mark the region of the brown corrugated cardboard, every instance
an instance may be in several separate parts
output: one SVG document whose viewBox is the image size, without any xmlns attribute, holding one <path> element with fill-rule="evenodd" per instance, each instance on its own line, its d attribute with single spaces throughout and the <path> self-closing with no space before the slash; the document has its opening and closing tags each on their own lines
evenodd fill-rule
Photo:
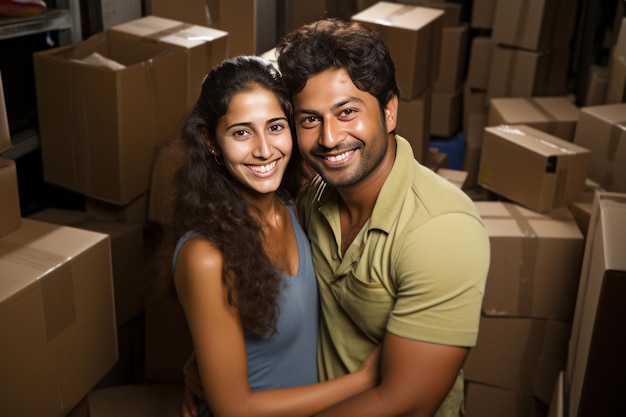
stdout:
<svg viewBox="0 0 626 417">
<path fill-rule="evenodd" d="M 444 27 L 442 31 L 441 51 L 438 77 L 433 86 L 433 93 L 455 94 L 461 89 L 465 70 L 468 41 L 468 26 L 465 24 L 457 27 Z"/>
<path fill-rule="evenodd" d="M 386 40 L 396 67 L 396 78 L 403 99 L 409 100 L 417 97 L 432 86 L 438 77 L 441 47 L 441 41 L 444 12 L 441 10 L 382 1 L 354 15 L 351 19 L 362 23 L 373 28 Z"/>
<path fill-rule="evenodd" d="M 142 18 L 112 27 L 111 30 L 134 35 L 145 39 L 183 48 L 187 51 L 188 57 L 187 67 L 188 71 L 188 105 L 193 106 L 200 94 L 202 82 L 208 71 L 214 66 L 218 64 L 228 56 L 228 44 L 229 34 L 221 30 L 185 23 L 180 21 L 153 16 L 147 16 Z"/>
<path fill-rule="evenodd" d="M 444 11 L 443 24 L 444 28 L 453 28 L 458 27 L 461 23 L 462 5 L 457 3 L 441 0 L 403 0 L 399 3 L 429 8 L 438 9 Z"/>
<path fill-rule="evenodd" d="M 478 29 L 492 29 L 496 6 L 497 0 L 473 0 L 471 14 L 470 27 Z"/>
<path fill-rule="evenodd" d="M 210 26 L 229 33 L 228 57 L 240 55 L 253 55 L 257 53 L 257 41 L 258 27 L 259 23 L 256 15 L 259 5 L 259 0 L 245 0 L 241 1 L 219 0 L 206 0 L 208 4 L 211 21 Z M 265 50 L 269 48 L 263 48 L 260 50 Z"/>
<path fill-rule="evenodd" d="M 573 141 L 580 110 L 568 97 L 539 97 L 525 98 L 510 97 L 508 98 L 494 98 L 490 100 L 488 126 L 496 126 L 502 124 L 524 124 L 551 134 L 568 141 Z"/>
<path fill-rule="evenodd" d="M 564 377 L 564 373 L 562 370 L 559 374 L 557 381 L 555 385 L 552 398 L 550 403 L 547 417 L 565 417 L 565 394 Z"/>
<path fill-rule="evenodd" d="M 0 72 L 0 153 L 1 153 L 9 149 L 11 145 L 11 140 L 9 130 L 8 120 L 6 111 L 4 95 L 2 80 L 2 76 Z"/>
<path fill-rule="evenodd" d="M 608 191 L 621 192 L 626 192 L 626 103 L 585 107 L 581 108 L 579 119 L 573 143 L 591 150 L 591 158 L 589 170 L 589 178 Z"/>
<path fill-rule="evenodd" d="M 526 317 L 557 320 L 566 322 L 572 320 L 584 245 L 584 238 L 571 214 L 565 207 L 543 214 L 526 209 L 516 204 L 493 201 L 475 202 L 489 234 L 491 245 L 491 264 L 487 279 L 482 307 L 483 315 L 497 317 Z"/>
<path fill-rule="evenodd" d="M 471 349 L 464 365 L 464 375 L 466 380 L 511 390 L 531 393 L 548 405 L 560 371 L 566 366 L 567 346 L 571 329 L 571 324 L 549 320 L 489 317 L 482 316 L 480 323 L 480 330 L 476 346 Z"/>
<path fill-rule="evenodd" d="M 607 86 L 606 103 L 611 104 L 622 103 L 626 102 L 626 55 L 619 55 L 613 52 L 613 54 L 609 68 L 609 73 Z"/>
<path fill-rule="evenodd" d="M 410 100 L 399 99 L 398 108 L 398 118 L 396 130 L 398 134 L 402 136 L 410 142 L 413 150 L 415 159 L 420 162 L 425 162 L 427 156 L 430 143 L 430 129 L 432 105 L 432 94 L 430 90 L 427 90 L 418 97 Z"/>
<path fill-rule="evenodd" d="M 172 214 L 175 194 L 173 180 L 181 158 L 180 150 L 176 141 L 172 141 L 164 144 L 158 148 L 152 175 L 151 190 L 149 195 L 148 216 L 150 220 L 162 225 L 169 224 Z"/>
<path fill-rule="evenodd" d="M 492 31 L 492 37 L 495 42 L 505 45 L 522 48 L 534 51 L 541 51 L 561 47 L 568 47 L 572 37 L 576 13 L 576 7 L 565 0 L 506 0 L 508 1 L 497 2 Z"/>
<path fill-rule="evenodd" d="M 584 106 L 593 106 L 606 104 L 607 87 L 609 74 L 609 68 L 605 66 L 600 66 L 594 65 L 589 68 L 587 87 L 584 100 Z"/>
<path fill-rule="evenodd" d="M 545 212 L 568 204 L 579 199 L 582 195 L 589 169 L 590 151 L 583 147 L 525 125 L 502 125 L 497 127 L 485 127 L 484 132 L 478 182 L 482 186 L 504 197 L 538 212 Z"/>
<path fill-rule="evenodd" d="M 623 299 L 626 292 L 626 258 L 623 253 L 626 246 L 626 194 L 599 191 L 593 203 L 592 214 L 586 244 L 570 343 L 565 377 L 568 396 L 569 417 L 580 417 L 624 415 L 626 407 L 622 397 L 626 384 L 623 376 L 626 372 L 626 362 L 624 358 L 626 343 L 621 335 L 623 331 L 623 320 L 626 315 L 626 304 Z"/>
<path fill-rule="evenodd" d="M 57 417 L 66 415 L 95 385 L 118 359 L 109 239 L 106 235 L 23 218 L 20 228 L 0 240 L 0 333 L 4 336 L 0 348 L 0 416 L 18 416 Z"/>
<path fill-rule="evenodd" d="M 113 31 L 107 31 L 79 43 L 34 54 L 35 76 L 44 178 L 48 182 L 105 201 L 122 205 L 148 191 L 156 144 L 172 138 L 187 107 L 187 53 L 184 49 Z M 116 71 L 106 67 L 85 64 L 77 61 L 93 55 L 94 52 L 124 66 Z"/>
<path fill-rule="evenodd" d="M 134 224 L 143 225 L 147 224 L 147 219 L 149 196 L 149 192 L 143 194 L 129 202 L 123 205 L 112 204 L 85 196 L 85 211 L 95 219 Z"/>
<path fill-rule="evenodd" d="M 490 66 L 484 63 L 491 63 L 493 59 L 493 55 L 496 45 L 490 37 L 484 36 L 476 36 L 472 38 L 467 74 L 466 85 L 471 88 L 481 90 L 487 90 L 489 85 L 490 70 Z"/>
</svg>

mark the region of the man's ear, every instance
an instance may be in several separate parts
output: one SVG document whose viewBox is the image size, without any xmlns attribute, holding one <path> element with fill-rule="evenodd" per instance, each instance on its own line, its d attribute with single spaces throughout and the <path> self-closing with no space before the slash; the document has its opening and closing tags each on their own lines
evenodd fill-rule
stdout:
<svg viewBox="0 0 626 417">
<path fill-rule="evenodd" d="M 398 110 L 398 96 L 394 95 L 387 103 L 384 109 L 385 120 L 386 124 L 387 132 L 389 133 L 393 132 L 396 128 L 397 124 Z"/>
</svg>

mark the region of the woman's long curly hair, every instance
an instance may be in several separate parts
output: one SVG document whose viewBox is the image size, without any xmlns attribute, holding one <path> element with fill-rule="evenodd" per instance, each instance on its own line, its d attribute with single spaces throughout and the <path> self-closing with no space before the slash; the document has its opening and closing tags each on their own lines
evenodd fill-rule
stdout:
<svg viewBox="0 0 626 417">
<path fill-rule="evenodd" d="M 261 337 L 275 332 L 278 313 L 277 299 L 281 289 L 281 279 L 276 267 L 272 263 L 263 249 L 260 224 L 250 213 L 252 208 L 242 196 L 235 180 L 219 160 L 209 153 L 207 140 L 217 148 L 216 129 L 219 121 L 227 112 L 233 95 L 259 86 L 275 94 L 290 124 L 294 144 L 291 158 L 279 193 L 284 201 L 289 201 L 295 194 L 298 182 L 299 154 L 295 142 L 292 108 L 285 85 L 277 70 L 266 60 L 253 56 L 241 56 L 228 59 L 210 70 L 203 82 L 200 96 L 184 123 L 180 139 L 181 153 L 180 164 L 174 180 L 175 188 L 174 215 L 164 242 L 165 252 L 172 259 L 173 250 L 179 238 L 188 231 L 195 231 L 205 237 L 222 252 L 224 260 L 223 276 L 229 303 L 237 308 L 246 333 L 256 337 Z M 169 289 L 175 293 L 173 276 L 169 273 Z"/>
</svg>

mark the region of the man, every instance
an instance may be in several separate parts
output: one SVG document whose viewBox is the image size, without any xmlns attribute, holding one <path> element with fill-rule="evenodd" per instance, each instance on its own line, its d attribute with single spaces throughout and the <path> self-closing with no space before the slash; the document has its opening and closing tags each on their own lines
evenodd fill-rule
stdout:
<svg viewBox="0 0 626 417">
<path fill-rule="evenodd" d="M 489 264 L 489 238 L 472 202 L 463 192 L 414 160 L 410 143 L 395 134 L 399 95 L 393 62 L 384 41 L 371 30 L 356 23 L 327 20 L 303 26 L 285 36 L 277 45 L 278 65 L 292 93 L 298 143 L 303 158 L 318 174 L 300 200 L 301 220 L 311 242 L 319 287 L 322 313 L 318 362 L 320 380 L 331 379 L 355 370 L 376 346 L 381 345 L 381 380 L 379 385 L 322 412 L 319 416 L 459 416 L 463 400 L 462 366 L 470 347 L 476 342 L 483 291 Z"/>
</svg>

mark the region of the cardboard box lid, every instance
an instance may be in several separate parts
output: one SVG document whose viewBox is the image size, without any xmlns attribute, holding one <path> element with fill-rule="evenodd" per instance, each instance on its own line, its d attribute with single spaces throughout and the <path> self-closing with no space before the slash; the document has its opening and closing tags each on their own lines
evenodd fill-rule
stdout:
<svg viewBox="0 0 626 417">
<path fill-rule="evenodd" d="M 494 125 L 493 120 L 497 119 L 492 112 L 497 113 L 499 121 L 503 119 L 505 124 L 522 124 L 534 122 L 577 122 L 579 115 L 579 109 L 567 97 L 535 97 L 531 98 L 513 97 L 503 97 L 490 99 L 490 125 Z"/>
<path fill-rule="evenodd" d="M 188 49 L 228 36 L 227 32 L 213 28 L 191 24 L 156 16 L 145 16 L 145 17 L 111 27 L 109 30 L 122 32 L 156 40 Z"/>
<path fill-rule="evenodd" d="M 624 130 L 626 130 L 626 103 L 620 103 L 616 104 L 607 104 L 603 105 L 582 107 L 580 111 L 584 114 L 603 121 L 609 124 L 616 124 Z"/>
<path fill-rule="evenodd" d="M 591 153 L 588 149 L 526 125 L 499 125 L 501 126 L 489 127 L 484 129 L 506 140 L 514 143 L 544 157 L 557 156 L 571 156 Z"/>
<path fill-rule="evenodd" d="M 366 9 L 352 16 L 351 20 L 369 22 L 379 25 L 415 31 L 419 30 L 438 18 L 442 18 L 445 12 L 442 10 L 424 7 L 395 3 L 381 1 Z"/>
</svg>

